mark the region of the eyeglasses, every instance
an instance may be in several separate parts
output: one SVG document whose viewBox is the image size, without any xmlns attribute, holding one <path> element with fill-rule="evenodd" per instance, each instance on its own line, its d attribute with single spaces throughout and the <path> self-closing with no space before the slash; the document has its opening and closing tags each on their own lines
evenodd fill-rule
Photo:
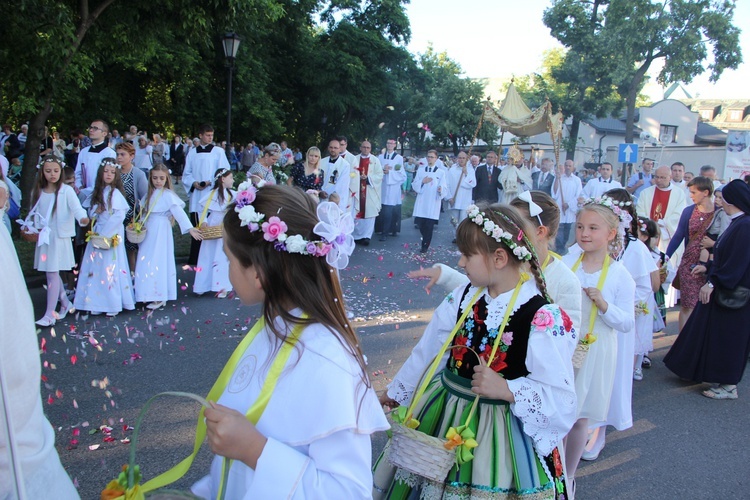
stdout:
<svg viewBox="0 0 750 500">
<path fill-rule="evenodd" d="M 103 129 L 99 127 L 93 125 L 89 127 L 89 130 L 99 131 L 103 131 Z"/>
</svg>

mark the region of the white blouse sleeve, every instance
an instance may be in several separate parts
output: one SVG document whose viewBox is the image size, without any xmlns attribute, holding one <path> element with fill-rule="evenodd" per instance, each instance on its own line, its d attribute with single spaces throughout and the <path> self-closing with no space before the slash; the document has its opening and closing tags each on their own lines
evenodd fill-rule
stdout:
<svg viewBox="0 0 750 500">
<path fill-rule="evenodd" d="M 337 432 L 310 443 L 307 455 L 270 437 L 258 460 L 255 474 L 248 476 L 248 483 L 244 499 L 273 498 L 292 498 L 296 499 L 317 498 L 369 498 L 373 487 L 370 481 L 364 482 L 358 479 L 371 478 L 371 443 L 369 434 L 358 434 L 349 429 Z"/>
<path fill-rule="evenodd" d="M 187 232 L 194 227 L 193 226 L 183 208 L 178 205 L 174 204 L 169 207 L 170 212 L 180 227 L 182 234 L 188 233 Z"/>
<path fill-rule="evenodd" d="M 514 415 L 522 421 L 524 431 L 534 442 L 535 447 L 541 455 L 546 456 L 559 444 L 575 423 L 577 407 L 572 363 L 569 355 L 570 349 L 569 344 L 577 342 L 577 333 L 571 322 L 564 322 L 558 305 L 551 304 L 544 306 L 538 310 L 533 322 L 542 326 L 531 325 L 526 360 L 527 376 L 508 381 L 508 387 L 514 395 L 515 403 L 511 404 L 510 408 Z"/>
<path fill-rule="evenodd" d="M 606 313 L 598 312 L 601 319 L 609 326 L 621 332 L 629 332 L 634 328 L 635 322 L 634 316 L 635 282 L 623 266 L 618 271 L 618 276 L 612 280 L 611 285 L 610 293 L 606 294 L 605 299 L 608 304 Z"/>
<path fill-rule="evenodd" d="M 456 324 L 456 316 L 464 287 L 462 286 L 451 292 L 437 308 L 432 319 L 426 328 L 421 338 L 402 367 L 388 386 L 387 391 L 388 396 L 402 405 L 409 404 L 416 389 L 430 364 L 438 353 L 442 345 Z M 443 363 L 447 360 L 448 354 L 443 355 Z"/>
</svg>

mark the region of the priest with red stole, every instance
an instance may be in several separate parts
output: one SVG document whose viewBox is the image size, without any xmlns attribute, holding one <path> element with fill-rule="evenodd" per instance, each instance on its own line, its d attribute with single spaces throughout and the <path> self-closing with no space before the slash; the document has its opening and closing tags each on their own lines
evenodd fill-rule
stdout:
<svg viewBox="0 0 750 500">
<path fill-rule="evenodd" d="M 664 252 L 676 230 L 682 211 L 686 205 L 686 198 L 683 189 L 673 189 L 671 182 L 671 172 L 668 166 L 662 166 L 656 169 L 654 176 L 655 184 L 643 190 L 638 198 L 636 209 L 639 216 L 649 218 L 657 222 L 661 233 L 659 248 Z"/>
<path fill-rule="evenodd" d="M 375 220 L 381 210 L 381 187 L 384 174 L 381 164 L 377 157 L 371 154 L 371 143 L 365 140 L 360 147 L 361 154 L 355 156 L 350 181 L 350 192 L 352 200 L 351 207 L 355 223 L 353 234 L 355 242 L 368 246 L 374 231 Z"/>
</svg>

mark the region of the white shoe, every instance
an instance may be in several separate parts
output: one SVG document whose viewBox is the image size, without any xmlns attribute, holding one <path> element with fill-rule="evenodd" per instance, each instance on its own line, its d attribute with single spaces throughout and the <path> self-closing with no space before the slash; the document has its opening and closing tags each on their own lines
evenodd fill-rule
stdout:
<svg viewBox="0 0 750 500">
<path fill-rule="evenodd" d="M 635 369 L 633 375 L 633 379 L 636 381 L 641 381 L 643 380 L 643 376 L 642 367 L 641 369 L 640 367 Z"/>
<path fill-rule="evenodd" d="M 105 314 L 107 315 L 105 316 L 112 318 L 116 317 L 119 314 L 115 312 L 109 312 Z"/>
<path fill-rule="evenodd" d="M 147 305 L 146 308 L 153 310 L 159 309 L 160 308 L 166 305 L 166 301 L 154 301 Z"/>
<path fill-rule="evenodd" d="M 217 294 L 217 298 L 222 299 L 226 298 L 228 294 L 228 292 L 224 290 L 223 290 Z"/>
<path fill-rule="evenodd" d="M 54 326 L 56 322 L 56 320 L 47 316 L 43 316 L 40 320 L 36 321 L 36 325 L 43 327 L 47 327 Z"/>
<path fill-rule="evenodd" d="M 60 311 L 57 314 L 57 320 L 62 320 L 66 317 L 68 313 L 75 310 L 71 301 L 68 305 L 67 307 L 61 307 Z"/>
</svg>

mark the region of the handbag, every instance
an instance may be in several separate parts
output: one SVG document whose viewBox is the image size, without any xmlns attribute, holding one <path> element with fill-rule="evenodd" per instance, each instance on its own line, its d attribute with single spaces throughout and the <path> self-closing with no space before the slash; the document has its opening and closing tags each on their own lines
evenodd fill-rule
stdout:
<svg viewBox="0 0 750 500">
<path fill-rule="evenodd" d="M 9 207 L 7 211 L 7 213 L 10 219 L 13 220 L 17 219 L 20 215 L 20 208 L 18 204 L 11 198 L 9 197 L 8 201 L 9 203 Z"/>
<path fill-rule="evenodd" d="M 671 284 L 671 285 L 674 289 L 679 291 L 680 289 L 680 283 L 679 272 L 677 272 Z"/>
<path fill-rule="evenodd" d="M 742 286 L 738 286 L 734 289 L 721 288 L 717 286 L 715 288 L 715 297 L 717 305 L 729 309 L 740 309 L 746 306 L 750 300 L 750 288 Z"/>
</svg>

